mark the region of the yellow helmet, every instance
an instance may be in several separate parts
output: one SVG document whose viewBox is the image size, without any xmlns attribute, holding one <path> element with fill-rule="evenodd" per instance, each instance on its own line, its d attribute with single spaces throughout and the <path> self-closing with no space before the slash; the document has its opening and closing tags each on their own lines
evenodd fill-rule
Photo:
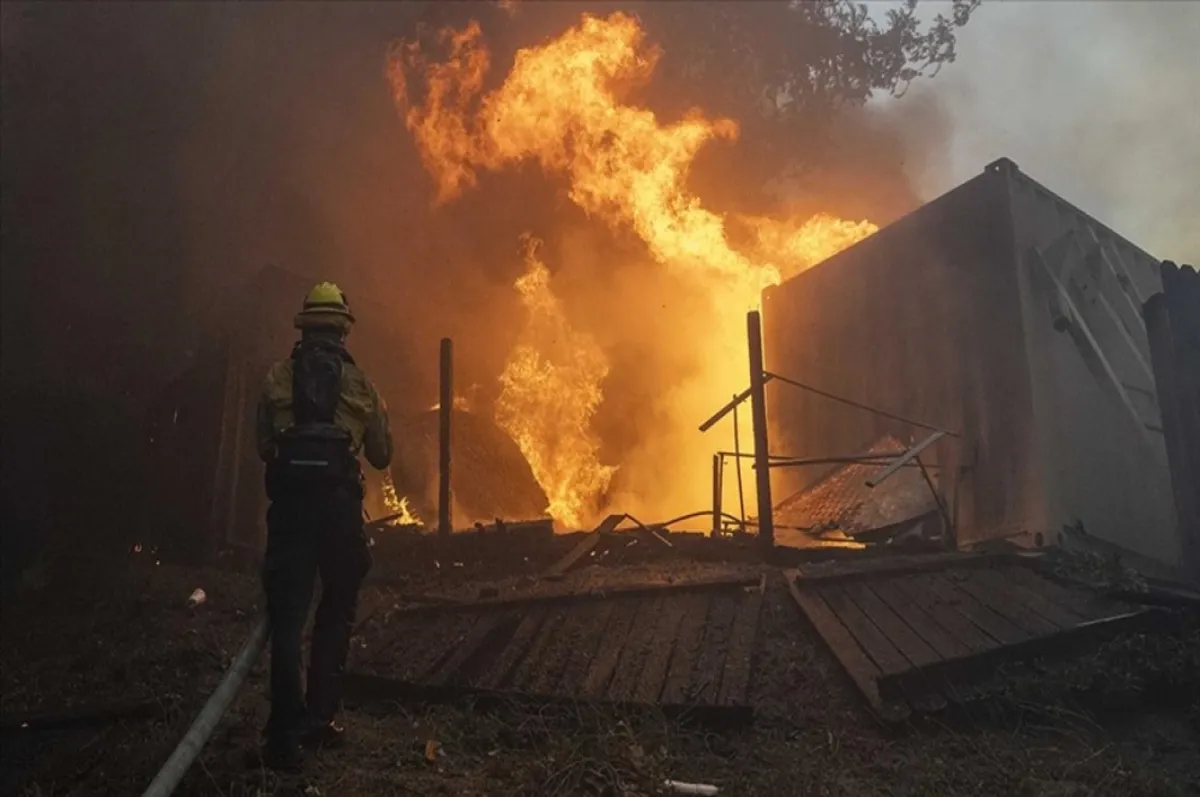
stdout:
<svg viewBox="0 0 1200 797">
<path fill-rule="evenodd" d="M 344 292 L 333 282 L 323 282 L 312 288 L 304 300 L 303 308 L 295 320 L 295 326 L 301 329 L 310 328 L 331 327 L 346 332 L 355 320 Z"/>
</svg>

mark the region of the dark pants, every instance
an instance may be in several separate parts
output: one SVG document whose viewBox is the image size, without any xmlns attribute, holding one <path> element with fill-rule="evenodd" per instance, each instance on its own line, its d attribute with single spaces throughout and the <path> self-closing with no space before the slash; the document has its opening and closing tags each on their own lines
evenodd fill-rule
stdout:
<svg viewBox="0 0 1200 797">
<path fill-rule="evenodd" d="M 340 702 L 340 684 L 356 614 L 359 589 L 372 563 L 363 528 L 361 495 L 338 491 L 324 494 L 277 498 L 268 509 L 268 543 L 262 572 L 271 626 L 271 714 L 267 727 L 268 735 L 283 742 L 296 739 L 308 719 L 326 723 L 334 718 Z M 322 587 L 313 629 L 306 697 L 302 687 L 302 639 L 318 571 Z"/>
</svg>

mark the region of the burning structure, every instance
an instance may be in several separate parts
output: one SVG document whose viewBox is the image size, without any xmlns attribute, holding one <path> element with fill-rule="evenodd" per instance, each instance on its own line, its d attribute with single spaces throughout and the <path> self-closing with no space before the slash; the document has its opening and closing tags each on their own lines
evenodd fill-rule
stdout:
<svg viewBox="0 0 1200 797">
<path fill-rule="evenodd" d="M 630 92 L 651 79 L 660 54 L 631 15 L 586 16 L 558 37 L 517 52 L 509 72 L 490 81 L 490 54 L 477 23 L 394 45 L 385 70 L 397 110 L 433 183 L 435 207 L 447 206 L 467 191 L 488 191 L 488 174 L 529 167 L 564 184 L 565 195 L 632 262 L 572 275 L 566 245 L 540 248 L 538 238 L 562 233 L 533 222 L 524 240 L 524 270 L 512 285 L 523 319 L 488 402 L 453 412 L 456 521 L 551 514 L 560 529 L 587 528 L 611 510 L 658 520 L 707 506 L 712 450 L 735 448 L 732 424 L 720 427 L 721 439 L 696 434 L 695 424 L 746 384 L 743 313 L 764 303 L 768 368 L 963 435 L 941 440 L 928 451 L 946 524 L 967 545 L 999 538 L 1053 544 L 1064 527 L 1077 528 L 1170 567 L 1181 561 L 1158 398 L 1140 303 L 1161 287 L 1155 260 L 1003 164 L 887 228 L 825 214 L 757 216 L 713 211 L 688 187 L 691 166 L 706 143 L 737 138 L 737 122 L 693 111 L 672 122 L 633 102 Z M 255 344 L 236 367 L 229 352 L 208 358 L 209 390 L 224 390 L 224 408 L 207 425 L 220 429 L 210 475 L 184 481 L 215 484 L 211 505 L 192 514 L 260 525 L 262 499 L 256 465 L 237 420 L 252 409 L 246 379 L 285 350 L 291 307 L 238 336 Z M 905 439 L 910 429 L 790 391 L 777 380 L 770 388 L 772 453 L 810 459 L 868 451 L 887 438 Z M 369 511 L 431 520 L 434 415 L 414 405 L 396 413 L 399 470 Z M 614 434 L 599 421 L 624 380 L 657 378 L 670 372 L 640 397 L 639 415 Z M 400 332 L 377 318 L 354 335 L 368 366 L 390 360 Z M 777 496 L 794 492 L 829 474 L 776 468 Z M 637 323 L 615 324 L 591 307 L 632 300 Z M 412 393 L 398 369 L 379 369 L 382 392 L 390 399 Z M 675 302 L 667 334 L 641 334 L 667 301 Z M 158 415 L 174 424 L 177 397 L 165 399 Z M 729 507 L 735 486 L 730 478 L 720 488 Z M 618 354 L 639 366 L 619 374 Z M 754 491 L 754 471 L 745 474 L 745 490 Z"/>
<path fill-rule="evenodd" d="M 875 224 L 822 214 L 775 218 L 717 213 L 689 188 L 690 170 L 706 143 L 737 138 L 737 122 L 723 118 L 709 119 L 697 108 L 673 122 L 632 101 L 632 92 L 651 79 L 662 51 L 649 42 L 635 17 L 619 12 L 604 16 L 584 14 L 579 23 L 544 44 L 520 50 L 497 88 L 485 92 L 492 57 L 477 23 L 394 45 L 386 67 L 397 108 L 434 183 L 434 205 L 443 206 L 481 185 L 481 175 L 535 165 L 549 179 L 561 179 L 571 203 L 623 245 L 610 247 L 621 262 L 590 266 L 575 304 L 623 306 L 629 329 L 642 330 L 671 303 L 670 320 L 651 332 L 601 340 L 602 331 L 617 326 L 593 310 L 594 324 L 567 310 L 571 285 L 561 279 L 563 255 L 553 273 L 531 235 L 526 237 L 526 271 L 514 284 L 528 321 L 504 366 L 494 418 L 516 441 L 549 500 L 551 514 L 562 528 L 590 527 L 611 508 L 645 517 L 667 517 L 706 506 L 709 443 L 694 434 L 695 423 L 744 382 L 743 313 L 758 304 L 762 288 L 798 272 L 876 230 Z M 620 450 L 605 460 L 597 419 L 615 381 L 614 351 L 624 348 L 635 363 L 620 379 L 649 381 L 669 371 L 639 405 L 640 418 L 622 418 Z"/>
<path fill-rule="evenodd" d="M 1000 159 L 979 176 L 763 296 L 766 369 L 961 435 L 941 439 L 925 454 L 937 469 L 961 547 L 1004 538 L 1036 546 L 1061 543 L 1065 532 L 1078 531 L 1169 570 L 1183 570 L 1191 542 L 1178 523 L 1161 406 L 1143 304 L 1163 289 L 1159 262 L 1020 172 L 1012 162 Z M 767 387 L 773 451 L 803 459 L 861 452 L 886 435 L 911 436 L 912 427 L 773 382 Z M 777 496 L 818 481 L 825 474 L 778 468 L 773 471 Z"/>
</svg>

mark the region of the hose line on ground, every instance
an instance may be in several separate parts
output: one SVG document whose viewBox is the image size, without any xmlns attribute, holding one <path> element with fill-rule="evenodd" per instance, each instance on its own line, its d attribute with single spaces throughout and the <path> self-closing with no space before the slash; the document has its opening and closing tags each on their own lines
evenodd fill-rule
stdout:
<svg viewBox="0 0 1200 797">
<path fill-rule="evenodd" d="M 142 797 L 168 797 L 175 789 L 208 740 L 244 682 L 251 668 L 264 648 L 269 631 L 267 619 L 264 615 L 258 622 L 221 681 L 195 719 L 185 735 L 161 769 L 144 792 Z"/>
</svg>

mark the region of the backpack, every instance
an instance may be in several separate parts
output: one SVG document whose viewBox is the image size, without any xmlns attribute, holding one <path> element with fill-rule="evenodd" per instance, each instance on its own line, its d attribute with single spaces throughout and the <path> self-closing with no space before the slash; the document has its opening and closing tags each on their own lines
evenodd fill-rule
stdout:
<svg viewBox="0 0 1200 797">
<path fill-rule="evenodd" d="M 334 424 L 341 393 L 341 383 L 344 364 L 354 362 L 342 346 L 322 341 L 300 341 L 293 350 L 292 406 L 294 425 L 278 435 L 276 459 L 268 466 L 267 479 L 268 496 L 273 500 L 283 496 L 307 495 L 343 488 L 356 488 L 361 492 L 361 474 L 349 432 Z"/>
</svg>

